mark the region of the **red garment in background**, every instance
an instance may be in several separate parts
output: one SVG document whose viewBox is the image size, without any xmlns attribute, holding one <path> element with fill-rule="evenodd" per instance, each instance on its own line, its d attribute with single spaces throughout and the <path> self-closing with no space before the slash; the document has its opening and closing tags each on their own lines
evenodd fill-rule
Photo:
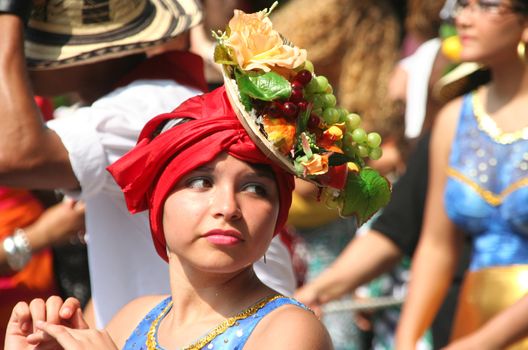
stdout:
<svg viewBox="0 0 528 350">
<path fill-rule="evenodd" d="M 53 271 L 52 253 L 48 250 L 44 250 L 39 253 L 33 255 L 27 266 L 19 272 L 9 275 L 0 276 L 0 344 L 4 343 L 6 327 L 12 309 L 18 301 L 29 301 L 35 298 L 46 298 L 57 293 L 55 278 Z M 25 227 L 37 220 L 44 210 L 42 205 L 28 190 L 13 189 L 0 186 L 0 243 L 7 236 L 11 235 L 16 228 Z"/>
</svg>

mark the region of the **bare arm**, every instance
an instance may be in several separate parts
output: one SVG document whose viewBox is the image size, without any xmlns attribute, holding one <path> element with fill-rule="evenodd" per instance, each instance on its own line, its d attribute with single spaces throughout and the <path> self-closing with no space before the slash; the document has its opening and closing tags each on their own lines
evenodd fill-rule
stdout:
<svg viewBox="0 0 528 350">
<path fill-rule="evenodd" d="M 477 331 L 466 337 L 459 339 L 446 348 L 444 350 L 461 350 L 480 349 L 484 350 L 503 349 L 528 336 L 528 323 L 526 319 L 528 312 L 528 294 L 517 302 L 497 315 L 489 321 Z"/>
<path fill-rule="evenodd" d="M 389 239 L 377 231 L 372 230 L 361 236 L 354 238 L 331 266 L 313 281 L 304 286 L 295 293 L 295 298 L 311 307 L 317 308 L 321 305 L 327 302 L 335 299 L 349 292 L 353 292 L 357 287 L 369 281 L 392 268 L 399 260 L 403 256 L 398 247 Z"/>
<path fill-rule="evenodd" d="M 333 348 L 331 339 L 324 325 L 309 311 L 300 308 L 296 306 L 283 306 L 266 316 L 257 326 L 249 338 L 244 348 L 247 350 L 274 349 L 295 350 L 332 350 Z"/>
<path fill-rule="evenodd" d="M 429 176 L 429 184 L 423 225 L 417 249 L 412 261 L 411 278 L 407 297 L 402 313 L 396 336 L 396 348 L 401 349 L 414 349 L 416 342 L 430 325 L 450 286 L 463 242 L 463 237 L 456 231 L 454 226 L 445 213 L 443 196 L 446 180 L 446 171 L 450 149 L 460 108 L 460 100 L 456 100 L 445 107 L 440 114 L 433 130 L 430 149 Z"/>
<path fill-rule="evenodd" d="M 63 188 L 73 189 L 79 186 L 70 164 L 68 153 L 59 138 L 55 133 L 44 126 L 38 109 L 34 102 L 26 69 L 23 45 L 23 24 L 18 17 L 7 14 L 0 14 L 0 32 L 2 36 L 0 43 L 0 95 L 0 118 L 2 125 L 0 129 L 0 184 L 15 187 L 40 188 L 44 189 Z"/>
<path fill-rule="evenodd" d="M 36 253 L 43 249 L 47 248 L 54 245 L 58 245 L 68 240 L 72 235 L 76 234 L 80 231 L 84 231 L 84 205 L 81 201 L 74 204 L 64 201 L 49 208 L 32 224 L 24 228 L 32 253 Z M 0 248 L 0 274 L 4 273 L 10 270 L 7 264 L 7 258 L 4 250 Z"/>
</svg>

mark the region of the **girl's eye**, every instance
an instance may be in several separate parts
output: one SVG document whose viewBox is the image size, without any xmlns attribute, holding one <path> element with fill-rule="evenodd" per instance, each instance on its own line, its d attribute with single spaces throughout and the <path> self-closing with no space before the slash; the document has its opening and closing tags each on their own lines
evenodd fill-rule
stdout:
<svg viewBox="0 0 528 350">
<path fill-rule="evenodd" d="M 266 197 L 268 192 L 264 185 L 252 183 L 245 186 L 244 189 L 246 191 L 257 194 L 257 195 L 262 197 Z"/>
<path fill-rule="evenodd" d="M 187 186 L 190 188 L 200 189 L 204 188 L 208 188 L 212 187 L 212 181 L 206 178 L 200 177 L 198 178 L 192 178 L 187 181 Z"/>
<path fill-rule="evenodd" d="M 494 1 L 479 1 L 478 4 L 479 7 L 484 10 L 496 9 L 500 7 L 500 2 Z"/>
</svg>

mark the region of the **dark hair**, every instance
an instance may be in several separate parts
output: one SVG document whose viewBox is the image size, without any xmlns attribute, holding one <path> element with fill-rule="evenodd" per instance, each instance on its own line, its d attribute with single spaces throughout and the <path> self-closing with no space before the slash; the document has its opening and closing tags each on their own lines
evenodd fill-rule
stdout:
<svg viewBox="0 0 528 350">
<path fill-rule="evenodd" d="M 513 10 L 516 12 L 526 15 L 528 15 L 528 0 L 511 0 Z"/>
</svg>

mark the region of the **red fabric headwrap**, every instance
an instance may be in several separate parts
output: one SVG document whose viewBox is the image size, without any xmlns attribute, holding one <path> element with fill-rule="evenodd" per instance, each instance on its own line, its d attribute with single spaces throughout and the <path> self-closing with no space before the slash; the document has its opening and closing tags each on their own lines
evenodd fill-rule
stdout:
<svg viewBox="0 0 528 350">
<path fill-rule="evenodd" d="M 180 178 L 191 171 L 213 160 L 218 154 L 225 152 L 245 162 L 270 165 L 274 172 L 279 190 L 280 206 L 274 234 L 278 233 L 285 224 L 290 206 L 294 184 L 293 176 L 275 164 L 258 149 L 236 117 L 222 86 L 210 93 L 189 99 L 172 112 L 160 115 L 149 121 L 141 132 L 138 143 L 133 149 L 108 168 L 118 185 L 122 188 L 129 211 L 135 213 L 149 209 L 150 224 L 155 247 L 159 255 L 167 262 L 166 247 L 162 221 L 164 202 Z M 153 138 L 153 134 L 165 121 L 177 118 L 188 118 L 192 120 L 174 127 Z"/>
</svg>

